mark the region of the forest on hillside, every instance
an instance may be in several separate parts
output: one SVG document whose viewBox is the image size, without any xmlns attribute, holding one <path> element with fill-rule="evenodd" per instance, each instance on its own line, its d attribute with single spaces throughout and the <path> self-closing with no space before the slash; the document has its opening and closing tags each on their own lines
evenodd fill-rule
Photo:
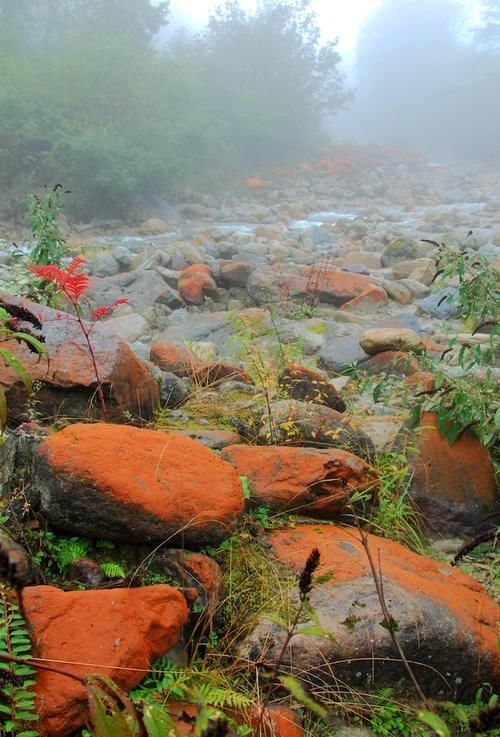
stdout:
<svg viewBox="0 0 500 737">
<path fill-rule="evenodd" d="M 400 2 L 386 0 L 372 16 L 360 36 L 358 90 L 351 89 L 341 73 L 337 41 L 323 39 L 310 0 L 263 0 L 254 12 L 245 12 L 237 0 L 228 0 L 214 11 L 205 30 L 197 34 L 186 31 L 160 36 L 169 22 L 169 3 L 141 0 L 0 0 L 0 200 L 23 212 L 27 195 L 45 185 L 60 181 L 74 193 L 68 204 L 74 218 L 123 217 L 134 203 L 155 194 L 168 199 L 188 185 L 214 188 L 281 162 L 297 162 L 325 151 L 325 121 L 355 100 L 356 128 L 374 139 L 383 139 L 385 129 L 393 141 L 404 146 L 429 140 L 469 152 L 475 146 L 488 158 L 494 151 L 500 112 L 495 102 L 500 58 L 500 11 L 495 0 L 485 4 L 481 28 L 471 30 L 467 44 L 456 31 L 458 6 L 450 0 L 405 3 L 403 15 Z"/>
</svg>

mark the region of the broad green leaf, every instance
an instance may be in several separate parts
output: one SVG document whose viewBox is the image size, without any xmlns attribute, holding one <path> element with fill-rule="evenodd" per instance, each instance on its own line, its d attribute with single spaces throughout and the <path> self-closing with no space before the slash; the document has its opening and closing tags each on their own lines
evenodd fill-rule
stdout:
<svg viewBox="0 0 500 737">
<path fill-rule="evenodd" d="M 4 434 L 3 433 L 7 425 L 8 413 L 6 395 L 4 389 L 0 386 L 0 434 Z M 4 635 L 0 633 L 0 637 L 3 637 Z"/>
<path fill-rule="evenodd" d="M 17 733 L 16 737 L 40 737 L 40 733 L 38 731 L 30 730 L 29 731 L 25 731 Z"/>
<path fill-rule="evenodd" d="M 0 348 L 0 355 L 5 361 L 17 374 L 23 382 L 28 392 L 32 391 L 31 390 L 31 381 L 23 365 L 19 359 L 12 353 L 6 349 Z"/>
<path fill-rule="evenodd" d="M 454 421 L 451 421 L 447 429 L 447 438 L 450 445 L 454 444 L 458 438 L 462 430 L 462 426 L 458 423 Z"/>
<path fill-rule="evenodd" d="M 442 437 L 446 437 L 447 426 L 449 421 L 448 416 L 441 408 L 438 413 L 437 422 L 437 428 L 439 433 Z"/>
<path fill-rule="evenodd" d="M 17 676 L 33 675 L 36 671 L 32 668 L 27 666 L 22 666 L 15 664 L 13 668 L 14 674 Z"/>
<path fill-rule="evenodd" d="M 444 382 L 445 378 L 444 374 L 440 373 L 438 373 L 435 377 L 435 388 L 439 390 L 442 386 Z"/>
<path fill-rule="evenodd" d="M 14 332 L 8 337 L 12 339 L 20 340 L 33 346 L 39 354 L 46 353 L 46 348 L 44 344 L 38 339 L 26 333 L 22 332 Z"/>
<path fill-rule="evenodd" d="M 148 737 L 168 737 L 176 734 L 175 724 L 171 716 L 165 710 L 161 704 L 149 703 L 143 707 L 142 715 L 143 721 Z"/>
<path fill-rule="evenodd" d="M 251 493 L 250 494 L 250 489 L 248 483 L 248 478 L 245 476 L 240 476 L 240 480 L 242 485 L 243 493 L 245 499 L 250 499 Z"/>
<path fill-rule="evenodd" d="M 110 679 L 104 676 L 94 676 L 87 678 L 87 688 L 92 727 L 93 737 L 138 737 L 141 730 L 138 716 L 134 705 L 127 695 Z"/>
<path fill-rule="evenodd" d="M 301 635 L 310 635 L 322 637 L 327 639 L 332 640 L 333 636 L 331 632 L 329 632 L 320 626 L 314 625 L 305 625 L 300 627 L 296 630 L 296 634 Z"/>
<path fill-rule="evenodd" d="M 31 712 L 16 712 L 16 718 L 22 721 L 38 721 L 39 719 L 38 715 Z"/>
<path fill-rule="evenodd" d="M 432 728 L 439 737 L 450 737 L 450 732 L 445 722 L 438 716 L 431 712 L 420 712 L 418 715 L 418 719 Z"/>
<path fill-rule="evenodd" d="M 294 698 L 308 708 L 309 710 L 322 718 L 326 717 L 328 713 L 327 709 L 323 705 L 319 703 L 310 695 L 305 691 L 301 683 L 295 678 L 291 676 L 281 676 L 279 679 L 286 689 L 291 693 Z"/>
</svg>

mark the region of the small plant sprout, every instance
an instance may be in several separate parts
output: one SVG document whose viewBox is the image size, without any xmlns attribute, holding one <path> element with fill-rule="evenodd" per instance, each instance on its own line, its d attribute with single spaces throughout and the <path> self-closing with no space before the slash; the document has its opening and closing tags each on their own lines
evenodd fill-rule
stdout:
<svg viewBox="0 0 500 737">
<path fill-rule="evenodd" d="M 86 261 L 79 257 L 75 257 L 65 269 L 54 265 L 38 265 L 32 264 L 27 267 L 38 277 L 55 285 L 70 301 L 75 311 L 75 316 L 57 313 L 57 319 L 70 319 L 77 322 L 84 336 L 96 379 L 97 391 L 104 421 L 109 419 L 98 365 L 90 336 L 97 321 L 110 314 L 117 306 L 130 303 L 126 297 L 116 300 L 109 305 L 96 308 L 92 313 L 93 320 L 89 323 L 82 317 L 81 299 L 88 289 L 89 285 L 89 276 L 80 272 Z"/>
</svg>

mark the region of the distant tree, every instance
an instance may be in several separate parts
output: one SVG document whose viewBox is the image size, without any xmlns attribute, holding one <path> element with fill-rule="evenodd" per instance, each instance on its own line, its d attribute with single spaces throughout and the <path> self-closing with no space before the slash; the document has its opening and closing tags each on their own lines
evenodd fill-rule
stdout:
<svg viewBox="0 0 500 737">
<path fill-rule="evenodd" d="M 348 99 L 338 67 L 340 61 L 336 41 L 322 42 L 318 25 L 309 0 L 261 0 L 254 13 L 245 12 L 237 0 L 229 0 L 219 5 L 209 20 L 208 29 L 200 38 L 203 73 L 220 118 L 226 122 L 228 138 L 248 159 L 277 158 L 297 150 L 318 136 L 318 125 L 322 115 L 337 111 Z"/>
<path fill-rule="evenodd" d="M 148 40 L 166 24 L 169 4 L 169 0 L 153 5 L 151 0 L 0 0 L 0 29 L 9 30 L 22 30 L 25 40 L 33 45 L 61 39 L 66 36 L 75 34 L 90 28 L 95 35 L 130 35 Z"/>
<path fill-rule="evenodd" d="M 358 48 L 356 94 L 349 121 L 351 128 L 366 140 L 416 148 L 435 157 L 451 155 L 467 146 L 470 135 L 470 98 L 474 91 L 469 72 L 474 62 L 474 53 L 462 38 L 460 33 L 464 19 L 461 6 L 453 0 L 385 0 L 367 21 L 361 33 Z"/>
<path fill-rule="evenodd" d="M 500 51 L 500 6 L 497 0 L 483 0 L 483 22 L 480 28 L 476 29 L 476 39 L 481 45 L 488 50 Z"/>
<path fill-rule="evenodd" d="M 122 35 L 139 36 L 148 41 L 166 24 L 169 6 L 169 0 L 152 5 L 152 0 L 75 0 L 76 10 L 79 22 L 85 21 L 92 26 L 93 30 L 101 35 L 124 36 Z"/>
</svg>

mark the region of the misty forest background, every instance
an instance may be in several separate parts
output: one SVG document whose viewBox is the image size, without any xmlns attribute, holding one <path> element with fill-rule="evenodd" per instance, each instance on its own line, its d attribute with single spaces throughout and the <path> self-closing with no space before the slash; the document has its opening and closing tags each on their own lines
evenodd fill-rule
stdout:
<svg viewBox="0 0 500 737">
<path fill-rule="evenodd" d="M 336 126 L 333 116 L 343 108 L 338 128 L 362 140 L 410 146 L 430 155 L 457 158 L 500 158 L 498 83 L 500 79 L 500 9 L 498 1 L 485 2 L 481 27 L 464 30 L 463 7 L 452 0 L 385 0 L 364 27 L 358 47 L 356 90 L 349 90 L 341 71 L 336 42 L 323 42 L 308 0 L 264 0 L 253 14 L 244 13 L 237 1 L 229 0 L 214 13 L 205 32 L 164 34 L 168 21 L 168 2 L 152 6 L 149 0 L 0 0 L 0 196 L 16 206 L 44 183 L 60 181 L 74 193 L 67 203 L 75 218 L 125 217 L 132 205 L 151 196 L 173 197 L 186 186 L 221 186 L 238 177 L 256 175 L 267 166 L 321 155 Z"/>
</svg>

